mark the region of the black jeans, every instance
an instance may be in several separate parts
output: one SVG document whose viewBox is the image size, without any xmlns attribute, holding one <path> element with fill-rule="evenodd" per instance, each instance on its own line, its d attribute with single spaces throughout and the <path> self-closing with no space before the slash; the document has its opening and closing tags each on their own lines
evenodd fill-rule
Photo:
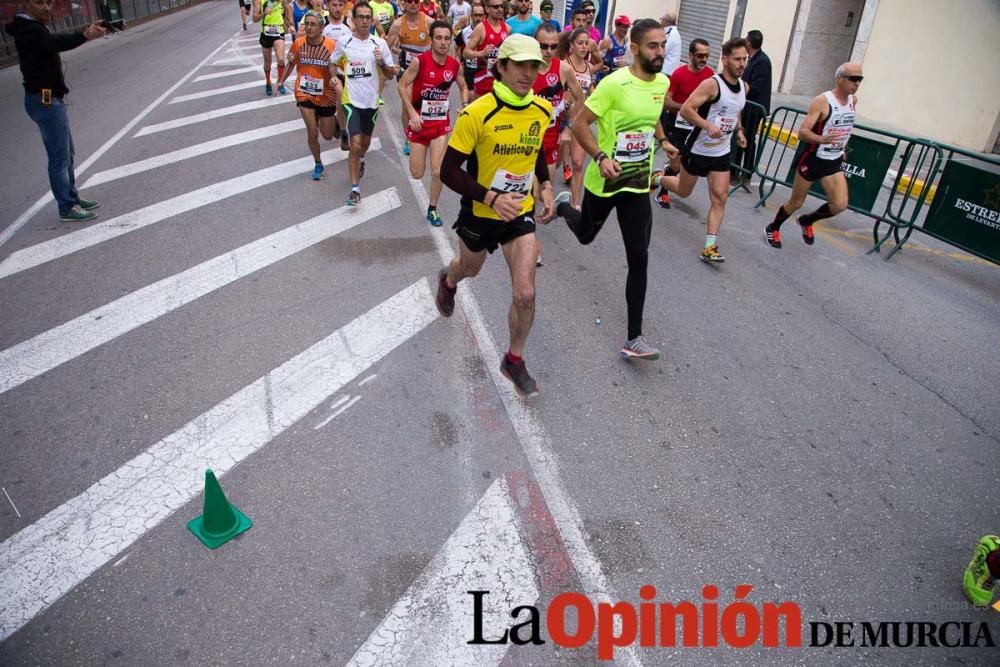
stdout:
<svg viewBox="0 0 1000 667">
<path fill-rule="evenodd" d="M 568 225 L 582 244 L 587 245 L 595 239 L 612 210 L 616 212 L 625 248 L 628 270 L 625 290 L 628 316 L 628 341 L 642 334 L 642 322 L 647 283 L 648 251 L 651 236 L 652 214 L 649 193 L 619 192 L 609 197 L 599 197 L 585 189 L 581 212 L 566 204 L 560 204 L 557 213 L 567 220 Z"/>
<path fill-rule="evenodd" d="M 741 164 L 746 171 L 741 175 L 749 179 L 753 171 L 756 152 L 756 136 L 759 125 L 764 117 L 757 108 L 745 107 L 741 115 L 741 120 L 747 142 L 746 150 L 734 145 L 734 152 L 732 162 L 736 164 Z"/>
</svg>

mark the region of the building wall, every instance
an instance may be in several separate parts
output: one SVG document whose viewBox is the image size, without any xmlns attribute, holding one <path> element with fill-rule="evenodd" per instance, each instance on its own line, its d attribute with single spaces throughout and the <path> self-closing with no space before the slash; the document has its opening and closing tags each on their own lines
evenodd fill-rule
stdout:
<svg viewBox="0 0 1000 667">
<path fill-rule="evenodd" d="M 764 38 L 762 49 L 770 58 L 772 65 L 772 79 L 774 92 L 778 89 L 788 50 L 798 0 L 749 0 L 744 17 L 743 26 L 743 37 L 750 30 L 760 30 Z"/>
<path fill-rule="evenodd" d="M 849 60 L 853 49 L 855 34 L 861 21 L 865 0 L 812 0 L 807 17 L 800 12 L 799 24 L 805 26 L 794 79 L 788 89 L 791 94 L 810 94 L 828 87 L 833 78 L 833 73 L 838 65 Z"/>
<path fill-rule="evenodd" d="M 665 12 L 670 11 L 676 12 L 681 0 L 616 0 L 614 9 L 615 15 L 625 14 L 633 21 L 642 18 L 650 18 L 659 19 Z"/>
<path fill-rule="evenodd" d="M 859 91 L 859 114 L 909 129 L 910 133 L 939 139 L 978 151 L 990 151 L 994 146 L 1000 112 L 1000 68 L 996 67 L 994 54 L 1000 29 L 1000 3 L 995 0 L 961 0 L 962 11 L 956 11 L 956 3 L 939 0 L 881 0 L 863 63 L 865 80 Z"/>
</svg>

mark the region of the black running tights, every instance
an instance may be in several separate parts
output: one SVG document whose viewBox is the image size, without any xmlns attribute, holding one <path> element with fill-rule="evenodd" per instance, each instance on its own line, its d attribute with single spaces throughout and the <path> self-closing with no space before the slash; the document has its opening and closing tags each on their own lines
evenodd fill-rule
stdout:
<svg viewBox="0 0 1000 667">
<path fill-rule="evenodd" d="M 648 251 L 653 217 L 648 193 L 619 192 L 609 197 L 598 197 L 585 189 L 582 205 L 582 210 L 578 211 L 567 204 L 560 204 L 558 214 L 566 219 L 570 228 L 583 245 L 591 243 L 600 231 L 612 210 L 616 212 L 625 248 L 628 270 L 625 292 L 628 316 L 628 341 L 642 334 L 642 323 L 647 283 Z"/>
</svg>

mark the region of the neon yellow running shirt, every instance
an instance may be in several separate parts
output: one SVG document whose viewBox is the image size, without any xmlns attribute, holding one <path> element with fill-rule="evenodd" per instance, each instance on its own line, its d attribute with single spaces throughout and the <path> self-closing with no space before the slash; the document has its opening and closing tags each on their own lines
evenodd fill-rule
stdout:
<svg viewBox="0 0 1000 667">
<path fill-rule="evenodd" d="M 598 148 L 621 165 L 621 173 L 617 178 L 606 181 L 601 175 L 597 162 L 591 161 L 585 173 L 584 183 L 587 190 L 598 196 L 607 197 L 621 191 L 648 193 L 656 142 L 653 137 L 669 84 L 667 77 L 659 72 L 652 81 L 645 81 L 634 76 L 628 68 L 622 68 L 605 77 L 584 104 L 597 116 Z"/>
</svg>

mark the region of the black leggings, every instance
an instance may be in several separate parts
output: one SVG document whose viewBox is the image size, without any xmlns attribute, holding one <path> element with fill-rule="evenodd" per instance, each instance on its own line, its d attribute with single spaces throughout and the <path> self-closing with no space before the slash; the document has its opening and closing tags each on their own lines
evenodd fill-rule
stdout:
<svg viewBox="0 0 1000 667">
<path fill-rule="evenodd" d="M 578 211 L 567 204 L 560 204 L 558 214 L 566 219 L 570 228 L 582 244 L 587 245 L 595 239 L 612 210 L 616 211 L 625 247 L 628 269 L 625 291 L 628 315 L 628 341 L 642 334 L 642 322 L 647 283 L 648 251 L 651 236 L 652 216 L 650 200 L 648 193 L 619 192 L 609 197 L 598 197 L 585 189 L 582 205 L 582 211 Z"/>
</svg>

